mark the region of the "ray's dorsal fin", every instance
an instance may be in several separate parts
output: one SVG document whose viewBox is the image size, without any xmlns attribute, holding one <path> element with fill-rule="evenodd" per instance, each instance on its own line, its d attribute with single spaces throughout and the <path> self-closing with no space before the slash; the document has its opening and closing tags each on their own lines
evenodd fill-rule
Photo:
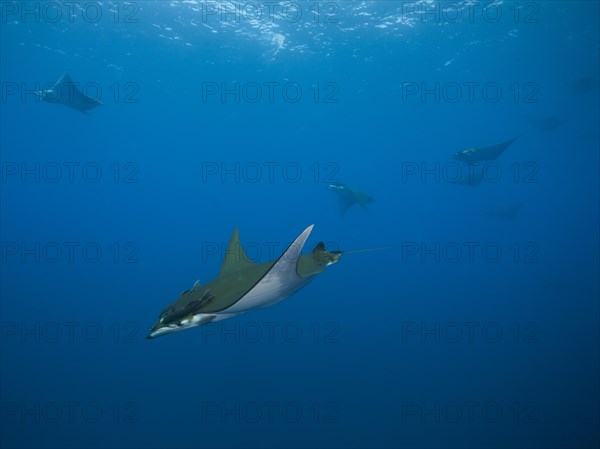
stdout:
<svg viewBox="0 0 600 449">
<path fill-rule="evenodd" d="M 251 267 L 254 262 L 248 258 L 243 249 L 239 237 L 239 231 L 236 227 L 229 242 L 225 255 L 225 259 L 221 268 L 220 275 L 229 274 L 236 271 Z"/>
</svg>

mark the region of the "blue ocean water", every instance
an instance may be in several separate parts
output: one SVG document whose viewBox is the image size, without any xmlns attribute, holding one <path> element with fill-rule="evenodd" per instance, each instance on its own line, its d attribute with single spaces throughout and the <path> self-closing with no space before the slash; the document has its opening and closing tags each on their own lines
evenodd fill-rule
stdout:
<svg viewBox="0 0 600 449">
<path fill-rule="evenodd" d="M 1 2 L 1 117 L 0 447 L 7 448 L 590 448 L 599 446 L 599 4 L 594 1 L 239 2 L 161 1 L 120 2 Z M 303 289 L 279 304 L 216 323 L 149 340 L 145 338 L 161 311 L 198 280 L 204 285 L 218 275 L 231 232 L 238 227 L 247 256 L 262 262 L 276 259 L 303 229 L 314 223 L 305 253 L 322 241 L 332 250 L 348 251 Z M 85 112 L 41 99 L 34 92 L 49 89 L 67 71 L 78 90 L 103 104 Z M 338 182 L 375 198 L 366 211 L 355 203 L 342 217 L 336 193 L 327 188 Z M 499 157 L 469 165 L 452 156 L 459 150 L 491 147 L 519 136 Z M 358 254 L 349 251 L 381 247 L 391 248 Z"/>
</svg>

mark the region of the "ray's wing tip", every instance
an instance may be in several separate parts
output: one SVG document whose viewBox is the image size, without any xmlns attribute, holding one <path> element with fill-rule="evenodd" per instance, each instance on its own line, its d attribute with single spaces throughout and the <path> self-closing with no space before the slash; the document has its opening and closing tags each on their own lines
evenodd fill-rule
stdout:
<svg viewBox="0 0 600 449">
<path fill-rule="evenodd" d="M 301 247 L 302 247 L 308 238 L 313 229 L 314 225 L 315 224 L 311 224 L 303 231 L 296 238 L 293 244 L 299 243 Z"/>
<path fill-rule="evenodd" d="M 293 254 L 296 256 L 292 259 L 296 262 L 315 224 L 310 224 L 304 231 L 298 235 L 294 241 L 288 248 L 282 257 L 284 257 L 288 252 L 293 250 L 293 248 L 297 248 Z"/>
</svg>

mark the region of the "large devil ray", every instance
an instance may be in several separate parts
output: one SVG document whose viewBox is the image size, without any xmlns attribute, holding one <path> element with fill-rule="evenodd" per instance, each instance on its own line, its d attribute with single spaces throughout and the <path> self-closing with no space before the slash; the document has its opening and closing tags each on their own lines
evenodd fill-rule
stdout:
<svg viewBox="0 0 600 449">
<path fill-rule="evenodd" d="M 69 74 L 65 73 L 51 88 L 41 91 L 35 92 L 42 100 L 50 103 L 61 104 L 84 113 L 102 104 L 100 100 L 88 96 L 79 90 L 73 82 Z"/>
<path fill-rule="evenodd" d="M 499 144 L 487 147 L 473 147 L 461 150 L 457 152 L 453 155 L 453 158 L 467 163 L 476 162 L 496 160 L 512 143 L 521 136 L 516 137 Z"/>
<path fill-rule="evenodd" d="M 239 315 L 253 309 L 267 307 L 288 297 L 303 287 L 329 265 L 338 262 L 341 255 L 340 251 L 328 252 L 321 241 L 314 249 L 312 253 L 300 256 L 302 249 L 313 228 L 312 224 L 303 231 L 277 260 L 263 263 L 255 263 L 248 258 L 241 247 L 237 228 L 231 237 L 222 268 L 218 277 L 204 286 L 197 283 L 189 290 L 183 291 L 178 299 L 161 313 L 157 322 L 150 330 L 147 339 Z"/>
</svg>

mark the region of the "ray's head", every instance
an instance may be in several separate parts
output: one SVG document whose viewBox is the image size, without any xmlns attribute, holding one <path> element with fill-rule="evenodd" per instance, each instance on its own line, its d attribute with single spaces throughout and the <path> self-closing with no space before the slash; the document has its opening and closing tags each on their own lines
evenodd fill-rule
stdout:
<svg viewBox="0 0 600 449">
<path fill-rule="evenodd" d="M 184 306 L 177 306 L 177 302 L 164 309 L 159 316 L 157 322 L 149 330 L 149 335 L 145 338 L 150 339 L 200 325 L 210 321 L 205 314 L 199 313 L 200 301 L 195 300 L 186 303 Z M 186 291 L 182 296 L 187 293 Z"/>
<path fill-rule="evenodd" d="M 344 184 L 338 183 L 332 183 L 327 186 L 327 188 L 328 190 L 336 192 L 342 192 L 347 189 L 346 188 Z"/>
<path fill-rule="evenodd" d="M 470 157 L 471 156 L 477 152 L 477 148 L 471 147 L 458 151 L 453 154 L 453 159 L 458 160 L 463 160 Z"/>
<path fill-rule="evenodd" d="M 160 314 L 156 323 L 149 329 L 149 333 L 146 339 L 151 339 L 163 335 L 181 330 L 182 330 L 182 323 L 185 318 L 182 314 L 182 311 L 178 311 L 175 305 L 173 304 L 164 309 Z"/>
<path fill-rule="evenodd" d="M 43 90 L 37 91 L 33 93 L 40 99 L 44 101 L 51 102 L 57 102 L 58 96 L 55 90 L 51 88 Z"/>
</svg>

